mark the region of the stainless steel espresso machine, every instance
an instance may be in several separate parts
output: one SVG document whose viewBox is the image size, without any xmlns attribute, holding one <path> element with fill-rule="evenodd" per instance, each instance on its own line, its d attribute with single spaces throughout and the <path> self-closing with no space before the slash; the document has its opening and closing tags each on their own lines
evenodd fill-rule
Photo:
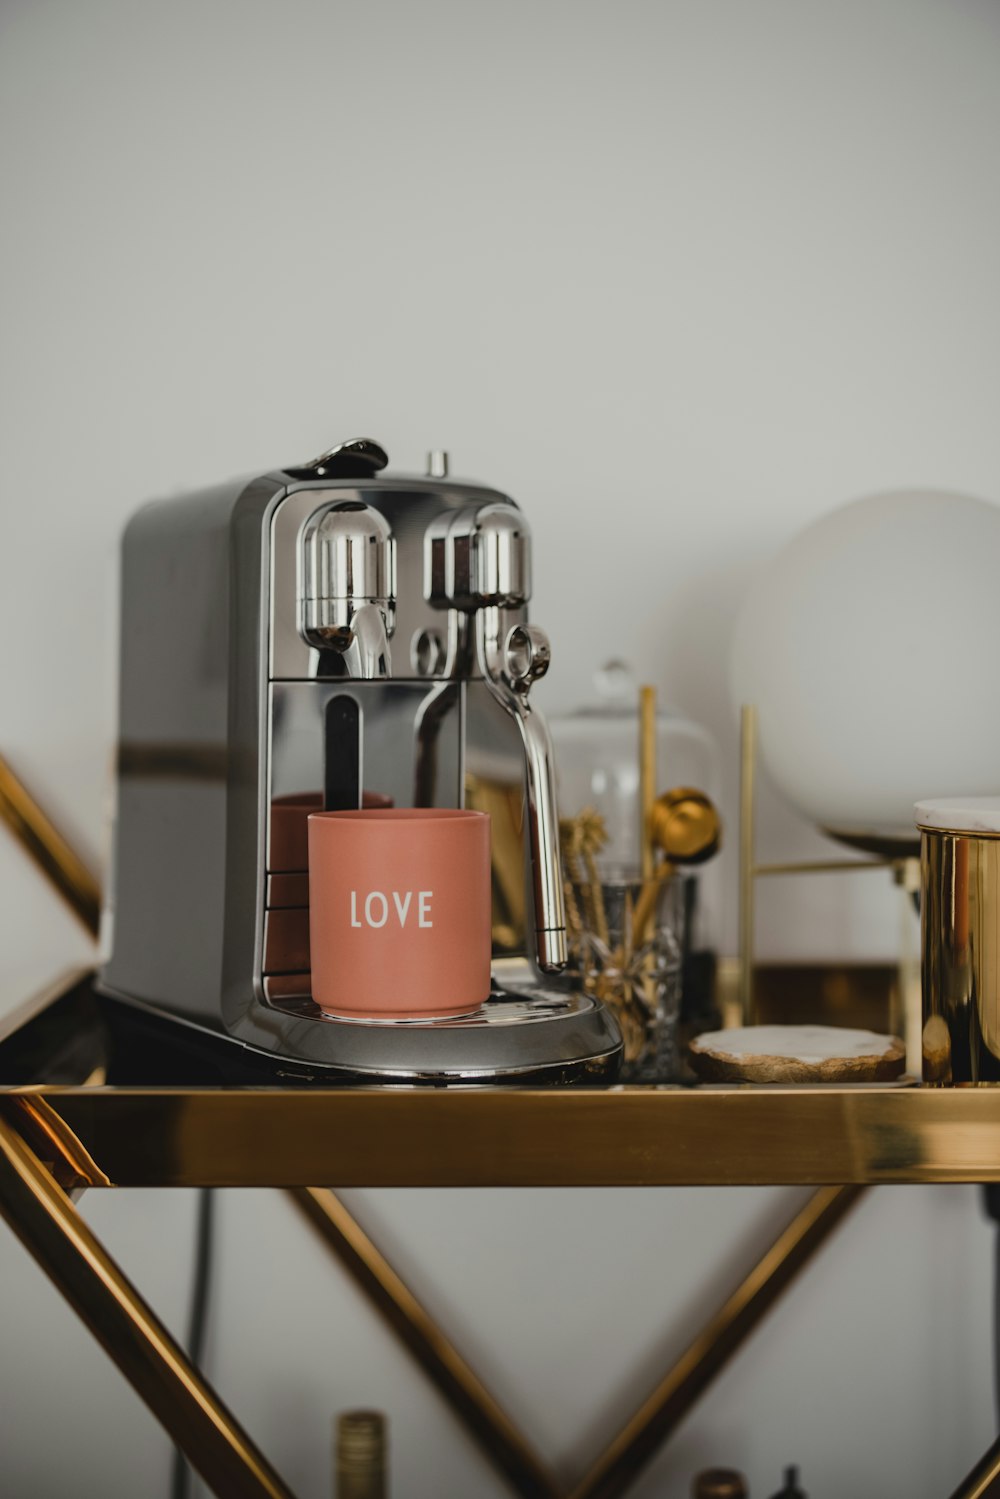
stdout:
<svg viewBox="0 0 1000 1499">
<path fill-rule="evenodd" d="M 366 438 L 341 444 L 313 462 L 144 507 L 128 524 L 123 545 L 120 725 L 114 865 L 109 910 L 111 955 L 100 980 L 105 991 L 227 1034 L 257 1051 L 305 1065 L 308 1074 L 436 1083 L 606 1081 L 616 1073 L 622 1045 L 615 1020 L 594 1000 L 559 986 L 566 948 L 551 742 L 530 687 L 549 665 L 549 641 L 526 617 L 531 588 L 530 530 L 514 501 L 496 491 L 448 480 L 442 454 L 423 478 L 386 476 L 387 455 Z M 310 993 L 307 817 L 320 808 L 463 806 L 489 811 L 492 817 L 494 993 L 476 1016 L 440 1021 L 345 1020 L 325 1015 Z"/>
</svg>

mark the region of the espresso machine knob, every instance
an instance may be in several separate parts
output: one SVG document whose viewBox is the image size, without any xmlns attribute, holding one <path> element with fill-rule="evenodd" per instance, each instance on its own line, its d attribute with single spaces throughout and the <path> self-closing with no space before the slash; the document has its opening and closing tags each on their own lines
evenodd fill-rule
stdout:
<svg viewBox="0 0 1000 1499">
<path fill-rule="evenodd" d="M 516 625 L 508 632 L 504 645 L 504 665 L 505 673 L 515 690 L 527 691 L 534 682 L 544 676 L 548 669 L 551 659 L 551 645 L 546 632 L 539 627 L 531 625 Z"/>
<path fill-rule="evenodd" d="M 320 507 L 307 521 L 302 534 L 302 584 L 300 633 L 311 646 L 343 653 L 349 675 L 365 679 L 390 676 L 389 640 L 395 624 L 396 572 L 395 542 L 387 521 L 377 510 L 358 501 L 344 500 Z"/>
<path fill-rule="evenodd" d="M 446 638 L 440 630 L 424 628 L 416 632 L 411 643 L 410 657 L 412 667 L 419 677 L 437 677 L 444 673 L 448 660 L 448 646 Z"/>
</svg>

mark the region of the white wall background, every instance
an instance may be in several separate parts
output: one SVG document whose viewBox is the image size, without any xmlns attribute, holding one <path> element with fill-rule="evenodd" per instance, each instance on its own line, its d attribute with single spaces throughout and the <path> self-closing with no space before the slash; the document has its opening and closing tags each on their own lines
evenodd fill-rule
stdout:
<svg viewBox="0 0 1000 1499">
<path fill-rule="evenodd" d="M 450 447 L 457 470 L 509 489 L 526 507 L 536 535 L 537 616 L 554 638 L 551 709 L 586 699 L 594 666 L 612 649 L 715 732 L 732 766 L 736 733 L 724 686 L 730 624 L 755 565 L 811 517 L 857 494 L 916 482 L 998 498 L 1000 9 L 986 0 L 718 0 L 368 4 L 7 0 L 0 11 L 3 525 L 0 531 L 0 746 L 95 862 L 101 861 L 113 734 L 114 554 L 123 521 L 141 499 L 306 456 L 361 431 L 387 443 L 397 468 L 419 468 L 428 447 Z M 993 1436 L 989 1340 L 989 1239 L 972 1189 L 882 1189 L 867 1200 L 637 1486 L 636 1494 L 680 1499 L 700 1462 L 744 1465 L 757 1499 L 776 1488 L 782 1462 L 799 1460 L 810 1494 L 945 1495 Z M 680 1191 L 637 1193 L 353 1193 L 351 1199 L 538 1442 L 567 1475 L 579 1468 L 795 1205 L 798 1193 Z M 209 1371 L 299 1493 L 326 1493 L 328 1417 L 343 1406 L 376 1401 L 392 1415 L 397 1497 L 502 1493 L 465 1438 L 275 1193 L 226 1195 Z M 32 1495 L 165 1493 L 168 1449 L 150 1419 L 9 1235 L 0 1239 L 0 1434 L 5 1492 Z M 878 877 L 762 891 L 761 950 L 789 956 L 890 954 L 897 911 Z M 186 1193 L 88 1196 L 84 1209 L 169 1321 L 183 1315 L 193 1203 Z M 0 838 L 0 1004 L 9 1005 L 89 949 L 11 842 Z M 766 792 L 762 844 L 775 857 L 822 845 Z"/>
</svg>

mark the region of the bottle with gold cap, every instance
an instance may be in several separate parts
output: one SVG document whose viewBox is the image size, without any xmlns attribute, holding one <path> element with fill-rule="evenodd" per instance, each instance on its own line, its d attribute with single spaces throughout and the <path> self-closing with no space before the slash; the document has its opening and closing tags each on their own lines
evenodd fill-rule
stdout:
<svg viewBox="0 0 1000 1499">
<path fill-rule="evenodd" d="M 711 1468 L 695 1476 L 692 1486 L 692 1499 L 748 1499 L 748 1489 L 746 1480 L 743 1474 L 736 1470 L 721 1468 Z"/>
<path fill-rule="evenodd" d="M 807 1499 L 805 1492 L 800 1488 L 798 1480 L 799 1471 L 797 1466 L 789 1466 L 784 1469 L 784 1485 L 771 1499 Z"/>
<path fill-rule="evenodd" d="M 336 1422 L 334 1499 L 387 1499 L 386 1419 L 383 1413 L 369 1410 L 357 1410 L 341 1413 Z"/>
</svg>

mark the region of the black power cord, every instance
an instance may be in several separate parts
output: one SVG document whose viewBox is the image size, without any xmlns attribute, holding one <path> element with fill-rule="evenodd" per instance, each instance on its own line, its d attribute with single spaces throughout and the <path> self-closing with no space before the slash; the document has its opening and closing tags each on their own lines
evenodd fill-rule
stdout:
<svg viewBox="0 0 1000 1499">
<path fill-rule="evenodd" d="M 1000 1425 L 1000 1183 L 983 1184 L 982 1191 L 983 1202 L 986 1213 L 997 1224 L 995 1240 L 994 1299 L 993 1313 L 994 1329 L 994 1391 L 997 1408 L 997 1418 Z"/>
<path fill-rule="evenodd" d="M 195 1235 L 194 1268 L 186 1349 L 192 1364 L 200 1369 L 203 1357 L 206 1334 L 214 1233 L 214 1189 L 204 1188 L 199 1191 Z M 181 1449 L 174 1447 L 171 1475 L 171 1499 L 190 1499 L 192 1471 Z"/>
</svg>

